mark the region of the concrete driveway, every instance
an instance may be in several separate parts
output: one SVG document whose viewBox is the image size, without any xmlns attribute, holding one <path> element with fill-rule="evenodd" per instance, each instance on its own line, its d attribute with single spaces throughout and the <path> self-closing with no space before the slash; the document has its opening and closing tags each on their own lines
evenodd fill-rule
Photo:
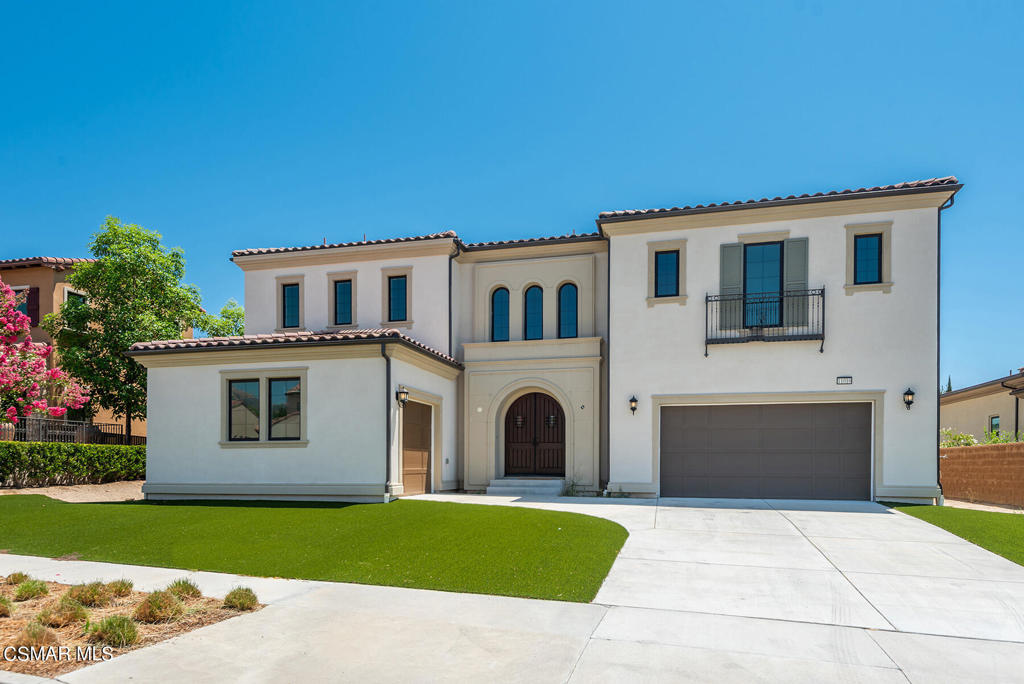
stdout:
<svg viewBox="0 0 1024 684">
<path fill-rule="evenodd" d="M 221 595 L 236 583 L 251 584 L 270 606 L 257 613 L 236 618 L 61 677 L 65 682 L 150 681 L 473 681 L 588 682 L 596 681 L 859 682 L 1024 681 L 1024 569 L 917 519 L 868 503 L 700 500 L 521 499 L 451 495 L 422 498 L 575 511 L 613 519 L 628 528 L 631 534 L 594 603 L 587 605 L 392 588 L 196 573 L 191 575 L 208 595 Z M 0 574 L 19 568 L 40 577 L 72 581 L 129 576 L 143 589 L 161 585 L 184 571 L 0 555 Z"/>
</svg>

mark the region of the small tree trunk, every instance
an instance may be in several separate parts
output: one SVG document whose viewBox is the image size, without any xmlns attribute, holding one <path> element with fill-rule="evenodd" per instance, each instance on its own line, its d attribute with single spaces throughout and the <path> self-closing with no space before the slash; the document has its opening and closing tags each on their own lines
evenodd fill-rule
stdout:
<svg viewBox="0 0 1024 684">
<path fill-rule="evenodd" d="M 130 414 L 126 413 L 125 422 L 125 439 L 124 443 L 129 446 L 132 442 L 132 422 Z"/>
</svg>

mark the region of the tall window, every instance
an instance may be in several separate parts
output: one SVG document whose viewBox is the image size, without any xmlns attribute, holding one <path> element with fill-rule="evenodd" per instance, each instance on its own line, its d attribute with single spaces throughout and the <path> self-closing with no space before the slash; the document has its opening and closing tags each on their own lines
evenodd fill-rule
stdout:
<svg viewBox="0 0 1024 684">
<path fill-rule="evenodd" d="M 298 328 L 300 319 L 299 304 L 299 285 L 293 283 L 282 285 L 282 328 Z"/>
<path fill-rule="evenodd" d="M 559 323 L 558 338 L 577 338 L 578 318 L 578 289 L 573 283 L 565 283 L 558 290 L 558 317 Z"/>
<path fill-rule="evenodd" d="M 509 341 L 509 291 L 503 287 L 497 289 L 492 293 L 491 302 L 491 341 Z"/>
<path fill-rule="evenodd" d="M 996 434 L 1000 433 L 1000 417 L 997 415 L 989 417 L 989 433 Z"/>
<path fill-rule="evenodd" d="M 744 293 L 745 310 L 744 327 L 776 326 L 781 324 L 782 303 L 780 294 L 782 290 L 782 276 L 783 244 L 779 242 L 747 244 L 744 249 Z"/>
<path fill-rule="evenodd" d="M 655 253 L 655 297 L 679 296 L 679 251 L 673 250 L 671 251 L 660 251 Z"/>
<path fill-rule="evenodd" d="M 28 315 L 28 288 L 13 288 L 15 296 L 21 299 L 16 308 L 18 311 L 27 316 Z"/>
<path fill-rule="evenodd" d="M 260 407 L 260 395 L 259 388 L 260 384 L 259 379 L 229 380 L 228 435 L 229 441 L 259 441 Z"/>
<path fill-rule="evenodd" d="M 855 235 L 854 240 L 854 284 L 882 283 L 882 234 L 867 234 L 865 235 Z"/>
<path fill-rule="evenodd" d="M 348 325 L 353 323 L 352 308 L 352 280 L 339 280 L 334 282 L 335 309 L 334 310 L 334 325 Z"/>
<path fill-rule="evenodd" d="M 268 380 L 270 397 L 269 414 L 269 440 L 299 440 L 301 430 L 301 395 L 300 378 L 272 378 Z"/>
<path fill-rule="evenodd" d="M 407 278 L 404 274 L 399 276 L 391 276 L 388 278 L 389 302 L 388 310 L 389 314 L 388 321 L 407 321 Z"/>
<path fill-rule="evenodd" d="M 541 287 L 535 285 L 527 289 L 524 295 L 524 339 L 528 340 L 543 339 L 543 291 Z"/>
</svg>

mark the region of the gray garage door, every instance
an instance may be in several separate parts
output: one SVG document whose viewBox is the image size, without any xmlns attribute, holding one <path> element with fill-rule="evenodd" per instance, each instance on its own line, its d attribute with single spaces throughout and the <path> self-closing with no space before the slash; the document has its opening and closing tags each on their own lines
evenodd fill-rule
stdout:
<svg viewBox="0 0 1024 684">
<path fill-rule="evenodd" d="M 870 495 L 871 410 L 870 403 L 832 403 L 828 404 L 785 404 L 666 407 L 661 408 L 661 496 L 706 497 L 836 499 L 869 499 Z"/>
</svg>

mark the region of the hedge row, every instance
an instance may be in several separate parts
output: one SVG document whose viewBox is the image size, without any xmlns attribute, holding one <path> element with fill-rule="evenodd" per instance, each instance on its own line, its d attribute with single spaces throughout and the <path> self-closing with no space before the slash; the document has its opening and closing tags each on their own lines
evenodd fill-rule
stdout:
<svg viewBox="0 0 1024 684">
<path fill-rule="evenodd" d="M 95 444 L 0 441 L 0 486 L 12 487 L 111 482 L 112 481 L 141 479 L 145 478 L 146 446 L 99 445 Z"/>
</svg>

